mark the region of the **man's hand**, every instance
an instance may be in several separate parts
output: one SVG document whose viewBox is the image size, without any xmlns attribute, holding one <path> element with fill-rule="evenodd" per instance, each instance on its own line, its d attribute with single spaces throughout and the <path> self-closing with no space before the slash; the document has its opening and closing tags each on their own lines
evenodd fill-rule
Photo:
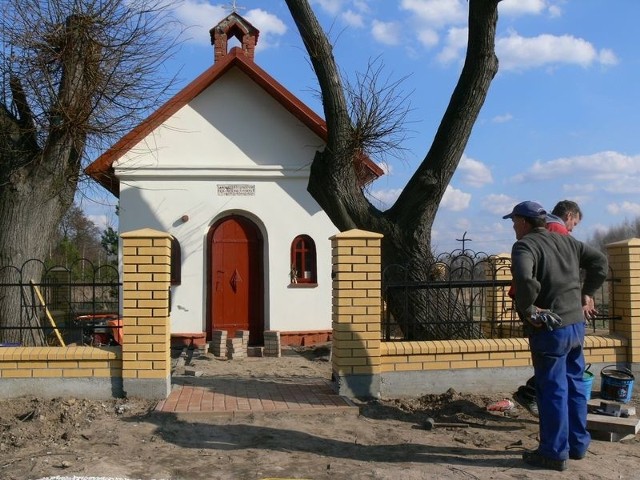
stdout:
<svg viewBox="0 0 640 480">
<path fill-rule="evenodd" d="M 588 321 L 594 318 L 598 314 L 598 310 L 595 308 L 595 304 L 594 300 L 591 296 L 587 295 L 582 295 L 582 306 L 584 317 Z"/>
</svg>

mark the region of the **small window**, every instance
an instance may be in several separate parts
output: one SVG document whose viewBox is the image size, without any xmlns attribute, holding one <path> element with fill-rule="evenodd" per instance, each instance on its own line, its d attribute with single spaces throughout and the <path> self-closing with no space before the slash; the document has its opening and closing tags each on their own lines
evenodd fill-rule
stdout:
<svg viewBox="0 0 640 480">
<path fill-rule="evenodd" d="M 315 242 L 307 235 L 299 235 L 293 241 L 291 247 L 291 272 L 290 270 L 291 283 L 317 283 L 317 268 Z"/>
<path fill-rule="evenodd" d="M 171 285 L 181 285 L 181 249 L 179 241 L 174 237 L 172 235 L 171 246 L 171 265 L 170 272 L 171 270 L 170 279 Z"/>
</svg>

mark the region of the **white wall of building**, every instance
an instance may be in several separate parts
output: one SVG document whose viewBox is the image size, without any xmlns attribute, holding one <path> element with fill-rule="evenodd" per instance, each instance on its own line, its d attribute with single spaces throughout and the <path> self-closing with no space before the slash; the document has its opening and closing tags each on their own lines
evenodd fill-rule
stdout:
<svg viewBox="0 0 640 480">
<path fill-rule="evenodd" d="M 329 237 L 338 231 L 306 190 L 310 165 L 315 151 L 323 145 L 321 139 L 239 71 L 231 71 L 151 133 L 114 166 L 120 181 L 120 231 L 125 232 L 146 228 L 169 232 L 180 241 L 182 252 L 182 283 L 172 290 L 172 333 L 199 332 L 206 330 L 207 289 L 207 233 L 215 221 L 231 213 L 245 215 L 260 227 L 264 242 L 265 328 L 284 331 L 326 330 L 331 328 L 331 254 Z M 316 242 L 318 286 L 314 288 L 290 288 L 290 248 L 293 238 L 306 233 Z M 218 187 L 238 184 L 253 187 L 253 194 L 219 195 Z M 182 219 L 184 214 L 190 218 L 186 223 Z"/>
</svg>

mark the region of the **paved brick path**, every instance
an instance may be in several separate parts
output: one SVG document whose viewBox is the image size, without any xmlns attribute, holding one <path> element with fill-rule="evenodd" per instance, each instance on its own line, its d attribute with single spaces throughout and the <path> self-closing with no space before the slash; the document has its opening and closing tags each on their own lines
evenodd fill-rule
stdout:
<svg viewBox="0 0 640 480">
<path fill-rule="evenodd" d="M 277 412 L 317 413 L 336 412 L 342 411 L 356 413 L 359 409 L 346 398 L 336 394 L 328 380 L 311 378 L 287 378 L 251 379 L 226 376 L 206 377 L 173 379 L 174 383 L 173 389 L 168 398 L 158 403 L 156 412 L 189 413 L 207 413 L 225 415 L 233 415 L 239 413 Z"/>
</svg>

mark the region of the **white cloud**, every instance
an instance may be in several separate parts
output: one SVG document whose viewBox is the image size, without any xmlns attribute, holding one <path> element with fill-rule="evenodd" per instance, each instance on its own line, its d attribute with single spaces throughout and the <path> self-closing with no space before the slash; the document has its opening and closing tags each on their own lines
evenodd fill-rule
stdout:
<svg viewBox="0 0 640 480">
<path fill-rule="evenodd" d="M 418 39 L 422 45 L 428 47 L 432 47 L 438 44 L 439 40 L 439 35 L 437 31 L 433 29 L 427 28 L 423 28 L 418 33 Z"/>
<path fill-rule="evenodd" d="M 614 194 L 640 194 L 640 175 L 636 174 L 632 175 L 627 175 L 624 173 L 617 173 L 615 172 L 601 178 L 608 183 L 604 183 L 601 188 L 603 191 Z"/>
<path fill-rule="evenodd" d="M 353 6 L 358 10 L 361 12 L 366 13 L 370 11 L 370 10 L 369 6 L 367 2 L 369 0 L 353 0 Z"/>
<path fill-rule="evenodd" d="M 514 198 L 504 194 L 491 194 L 483 199 L 482 204 L 483 209 L 494 215 L 498 215 L 502 216 L 508 214 L 519 201 L 514 199 Z"/>
<path fill-rule="evenodd" d="M 490 120 L 494 123 L 506 123 L 512 120 L 514 116 L 510 113 L 506 113 L 504 114 L 495 116 Z"/>
<path fill-rule="evenodd" d="M 614 52 L 609 49 L 602 49 L 599 53 L 599 61 L 601 64 L 606 66 L 618 64 L 618 59 Z"/>
<path fill-rule="evenodd" d="M 630 156 L 613 151 L 604 151 L 589 155 L 561 158 L 545 162 L 536 162 L 528 171 L 513 178 L 515 182 L 540 181 L 561 178 L 568 176 L 575 178 L 585 177 L 602 182 L 619 180 L 627 183 L 634 182 L 638 184 L 637 180 L 640 175 L 640 155 Z"/>
<path fill-rule="evenodd" d="M 399 24 L 392 22 L 382 22 L 375 19 L 372 23 L 372 33 L 374 38 L 379 42 L 385 45 L 394 46 L 400 43 L 399 33 L 402 29 Z"/>
<path fill-rule="evenodd" d="M 604 65 L 613 65 L 617 63 L 617 59 L 612 51 L 606 49 L 598 52 L 594 46 L 586 40 L 569 35 L 556 36 L 545 33 L 535 37 L 524 37 L 512 31 L 508 36 L 496 39 L 496 50 L 500 63 L 501 70 L 524 70 L 549 65 L 558 65 L 562 64 L 575 65 L 585 68 L 597 63 Z"/>
<path fill-rule="evenodd" d="M 547 6 L 547 2 L 544 0 L 502 0 L 499 4 L 499 15 L 506 15 L 515 16 L 524 15 L 537 15 L 543 13 Z"/>
<path fill-rule="evenodd" d="M 514 180 L 521 182 L 531 180 L 547 180 L 570 174 L 576 176 L 580 176 L 588 173 L 590 177 L 594 174 L 601 176 L 600 178 L 609 178 L 616 177 L 622 172 L 625 174 L 636 174 L 640 173 L 640 155 L 632 156 L 625 155 L 621 153 L 610 151 L 606 151 L 588 155 L 581 155 L 573 157 L 564 157 L 546 162 L 535 162 L 533 166 L 526 172 L 515 177 Z"/>
<path fill-rule="evenodd" d="M 229 13 L 225 6 L 219 5 L 215 6 L 205 1 L 193 0 L 187 0 L 178 3 L 175 12 L 177 19 L 188 29 L 186 33 L 187 38 L 186 41 L 206 45 L 210 44 L 210 39 L 209 30 L 217 24 L 221 20 L 226 17 Z"/>
<path fill-rule="evenodd" d="M 375 162 L 377 166 L 381 168 L 383 171 L 385 176 L 386 175 L 390 175 L 393 171 L 393 167 L 390 163 L 382 161 L 383 162 Z"/>
<path fill-rule="evenodd" d="M 546 12 L 550 18 L 557 18 L 562 16 L 562 10 L 559 4 L 555 4 L 548 0 L 502 0 L 499 5 L 499 12 L 501 16 L 510 16 L 515 17 L 527 15 L 541 15 Z"/>
<path fill-rule="evenodd" d="M 311 0 L 311 4 L 319 5 L 321 8 L 323 10 L 330 14 L 334 15 L 338 13 L 342 7 L 343 1 L 341 0 Z"/>
<path fill-rule="evenodd" d="M 243 16 L 260 31 L 259 41 L 257 47 L 263 48 L 268 48 L 274 46 L 278 41 L 274 38 L 284 35 L 287 31 L 287 27 L 285 23 L 275 15 L 261 9 L 253 9 L 248 11 Z"/>
<path fill-rule="evenodd" d="M 210 45 L 210 37 L 209 30 L 229 14 L 228 6 L 224 5 L 212 5 L 202 0 L 186 0 L 179 3 L 175 10 L 176 17 L 187 29 L 185 41 L 202 45 Z M 269 48 L 277 43 L 277 37 L 284 35 L 287 30 L 286 24 L 275 15 L 261 9 L 252 9 L 241 13 L 246 19 L 260 31 L 260 37 L 256 48 L 261 49 Z"/>
<path fill-rule="evenodd" d="M 559 6 L 555 5 L 551 5 L 548 10 L 550 18 L 558 18 L 562 16 L 562 10 Z"/>
<path fill-rule="evenodd" d="M 468 16 L 468 5 L 466 0 L 402 0 L 400 4 L 400 8 L 411 12 L 417 17 L 418 24 L 441 28 L 449 25 L 462 24 L 466 24 Z"/>
<path fill-rule="evenodd" d="M 592 224 L 589 228 L 593 231 L 591 232 L 595 231 L 603 234 L 609 231 L 610 227 L 606 225 L 599 223 L 596 224 Z"/>
<path fill-rule="evenodd" d="M 486 165 L 481 162 L 464 155 L 463 156 L 458 167 L 458 171 L 462 176 L 461 181 L 467 185 L 474 187 L 480 187 L 493 182 L 491 171 Z"/>
<path fill-rule="evenodd" d="M 607 210 L 610 214 L 615 215 L 629 215 L 637 217 L 640 216 L 640 204 L 627 201 L 620 203 L 614 203 L 607 205 Z"/>
<path fill-rule="evenodd" d="M 359 28 L 364 27 L 364 20 L 362 15 L 351 10 L 348 10 L 342 14 L 341 18 L 350 26 Z"/>
<path fill-rule="evenodd" d="M 365 192 L 367 196 L 374 205 L 381 210 L 385 210 L 391 207 L 395 202 L 399 196 L 403 189 L 401 187 L 397 189 L 384 189 L 374 190 L 370 192 Z"/>
<path fill-rule="evenodd" d="M 437 57 L 439 62 L 446 65 L 456 61 L 461 58 L 462 54 L 466 49 L 468 37 L 468 31 L 467 27 L 461 28 L 452 27 L 447 34 L 444 47 Z"/>
<path fill-rule="evenodd" d="M 443 209 L 455 211 L 460 211 L 464 210 L 469 207 L 470 202 L 471 198 L 471 194 L 462 191 L 448 185 L 446 189 L 441 202 L 440 205 Z"/>
<path fill-rule="evenodd" d="M 595 184 L 589 183 L 576 183 L 574 184 L 563 184 L 562 187 L 563 191 L 570 193 L 575 192 L 582 194 L 595 192 L 598 188 Z"/>
</svg>

